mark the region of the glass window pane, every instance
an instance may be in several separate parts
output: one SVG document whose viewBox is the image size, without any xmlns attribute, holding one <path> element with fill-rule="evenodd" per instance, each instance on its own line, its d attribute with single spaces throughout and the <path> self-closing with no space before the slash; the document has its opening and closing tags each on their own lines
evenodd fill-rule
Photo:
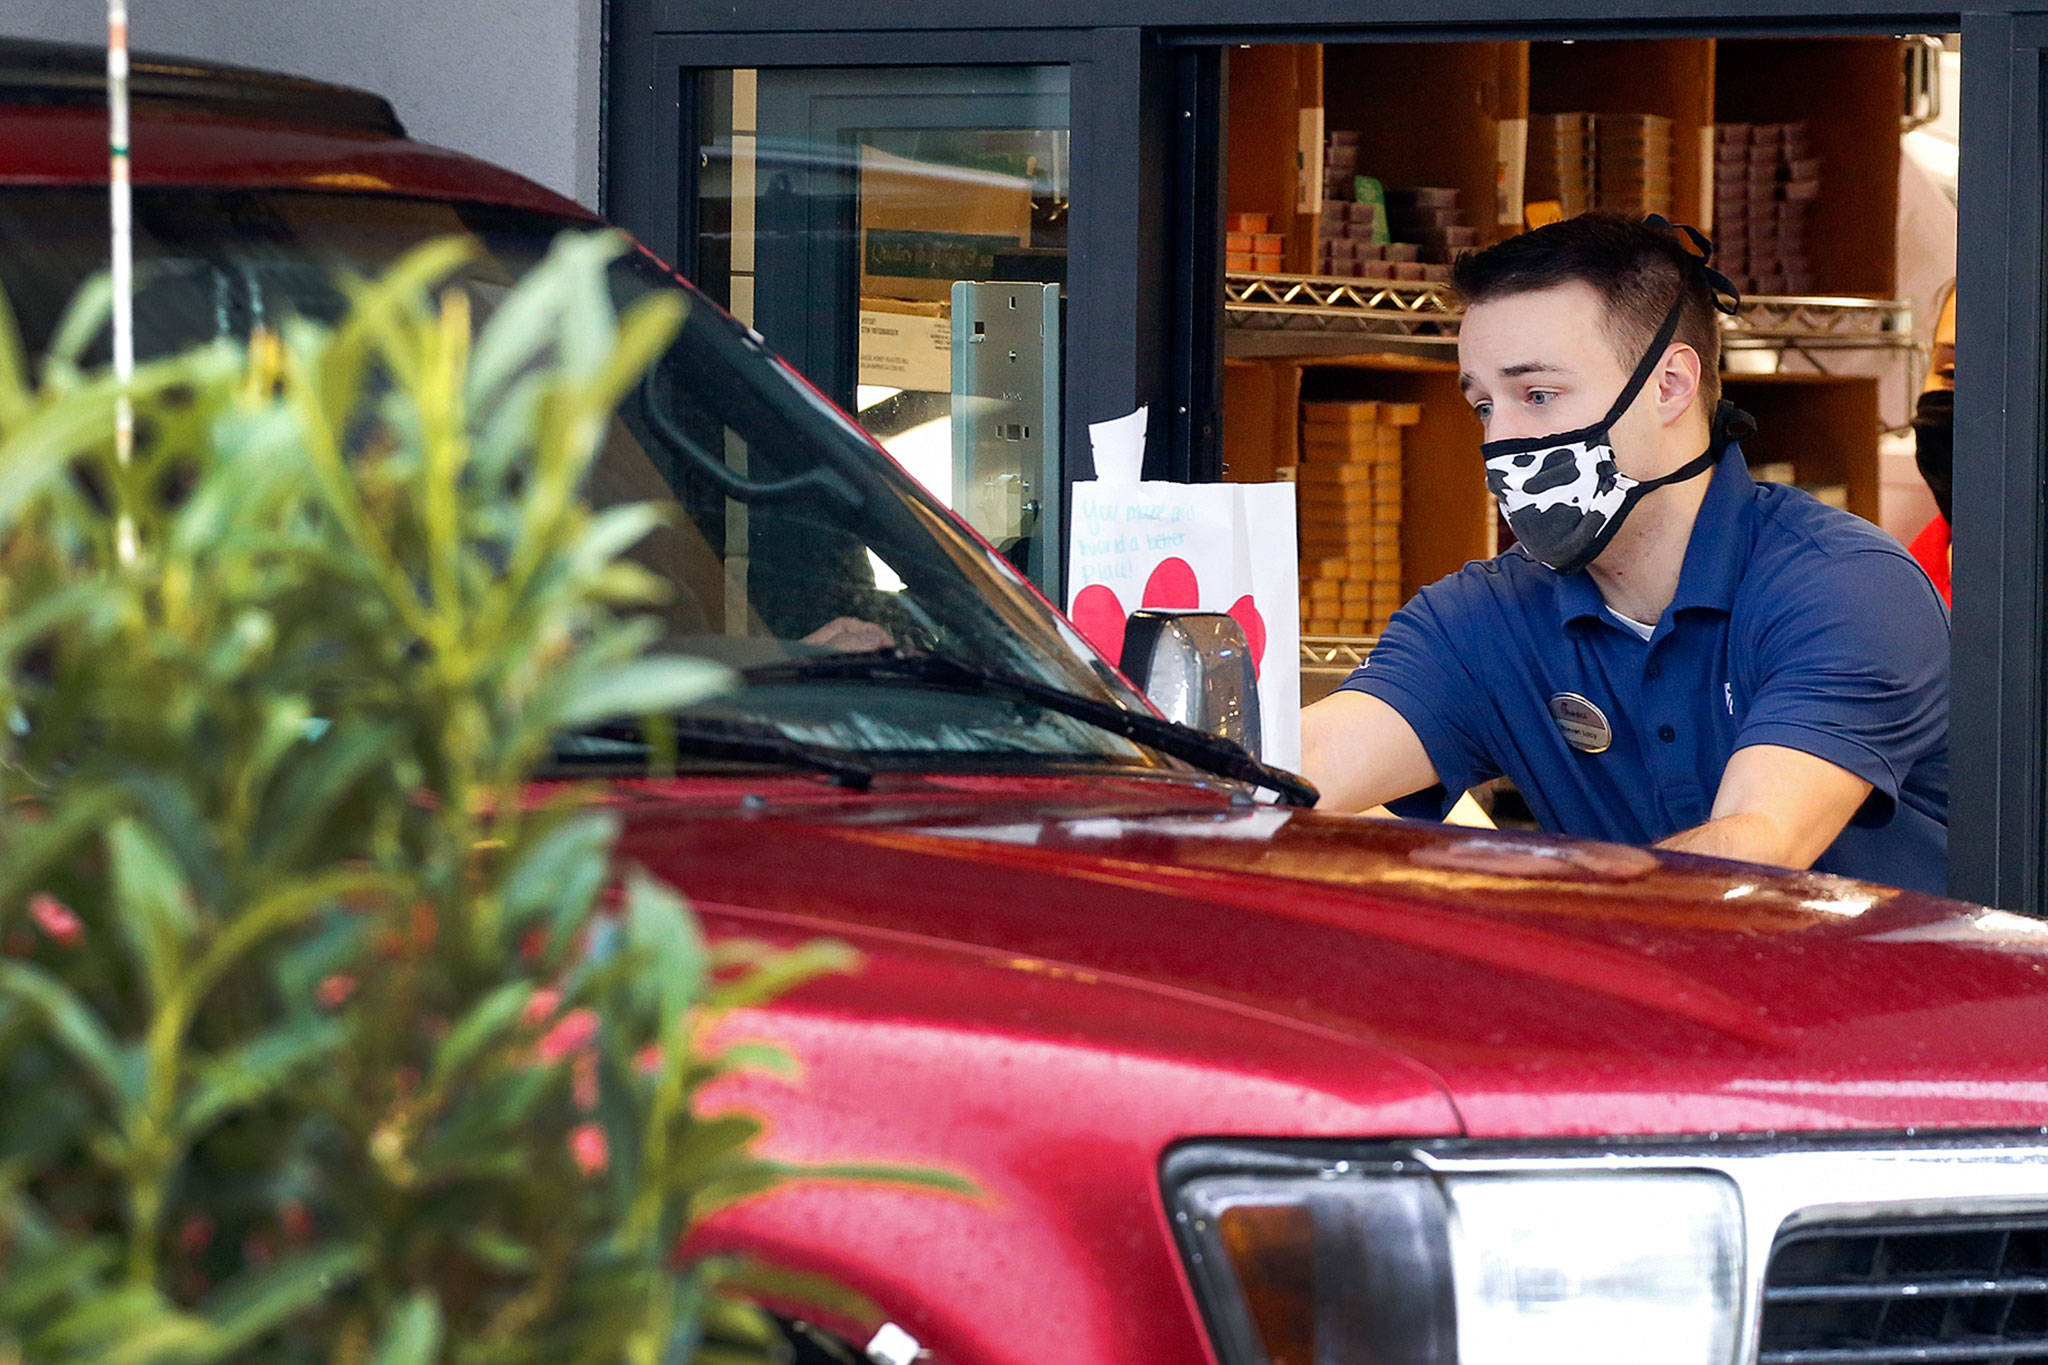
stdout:
<svg viewBox="0 0 2048 1365">
<path fill-rule="evenodd" d="M 903 467 L 1048 590 L 1056 588 L 1061 480 L 1062 348 L 1070 178 L 1068 71 L 1055 65 L 960 68 L 748 69 L 702 72 L 697 87 L 700 141 L 695 272 L 699 283 L 864 425 Z"/>
</svg>

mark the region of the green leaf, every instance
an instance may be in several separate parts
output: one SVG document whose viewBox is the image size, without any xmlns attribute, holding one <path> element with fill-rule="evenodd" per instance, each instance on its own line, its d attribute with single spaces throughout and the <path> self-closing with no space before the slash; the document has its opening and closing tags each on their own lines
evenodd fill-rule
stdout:
<svg viewBox="0 0 2048 1365">
<path fill-rule="evenodd" d="M 428 1083 L 429 1091 L 437 1091 L 446 1085 L 486 1047 L 515 1024 L 534 992 L 531 985 L 521 980 L 501 985 L 470 1009 L 441 1042 L 436 1050 Z"/>
<path fill-rule="evenodd" d="M 46 347 L 46 354 L 52 362 L 61 361 L 75 366 L 78 358 L 105 327 L 113 306 L 113 286 L 110 272 L 96 272 L 79 289 L 64 312 Z"/>
<path fill-rule="evenodd" d="M 882 1163 L 813 1163 L 788 1165 L 781 1168 L 785 1179 L 817 1180 L 905 1187 L 978 1199 L 982 1193 L 980 1187 L 969 1179 L 943 1169 Z"/>
<path fill-rule="evenodd" d="M 748 1162 L 721 1173 L 698 1186 L 691 1194 L 688 1205 L 689 1215 L 693 1221 L 702 1219 L 724 1208 L 775 1189 L 788 1182 L 791 1176 L 780 1166 L 764 1162 Z"/>
<path fill-rule="evenodd" d="M 572 577 L 582 579 L 597 574 L 671 518 L 663 509 L 652 503 L 634 503 L 608 508 L 594 517 L 565 558 Z"/>
<path fill-rule="evenodd" d="M 168 996 L 184 962 L 186 946 L 195 927 L 182 869 L 157 838 L 132 817 L 123 817 L 112 824 L 107 835 L 107 851 L 114 884 L 117 923 L 150 985 L 152 998 L 160 1002 Z"/>
<path fill-rule="evenodd" d="M 114 1247 L 101 1240 L 69 1240 L 33 1257 L 23 1257 L 10 1264 L 4 1277 L 0 1277 L 0 1321 L 16 1322 L 47 1311 L 49 1302 L 62 1295 L 88 1292 L 118 1261 Z"/>
<path fill-rule="evenodd" d="M 752 1143 L 764 1130 L 763 1121 L 751 1115 L 742 1113 L 721 1113 L 699 1118 L 690 1124 L 676 1141 L 670 1153 L 668 1174 L 671 1179 L 683 1185 L 697 1185 L 717 1162 Z"/>
<path fill-rule="evenodd" d="M 369 1260 L 363 1249 L 349 1246 L 331 1246 L 302 1253 L 239 1276 L 207 1299 L 200 1312 L 215 1331 L 198 1360 L 220 1360 L 240 1351 L 358 1278 Z"/>
<path fill-rule="evenodd" d="M 671 1038 L 701 993 L 705 981 L 706 955 L 701 935 L 684 901 L 671 887 L 636 867 L 628 873 L 625 891 L 625 921 L 629 946 L 645 956 L 644 969 L 652 974 L 651 983 L 657 999 L 660 1037 Z"/>
<path fill-rule="evenodd" d="M 463 1228 L 458 1239 L 462 1247 L 489 1268 L 505 1274 L 525 1274 L 533 1269 L 538 1259 L 532 1247 L 500 1231 L 486 1227 Z"/>
<path fill-rule="evenodd" d="M 826 1310 L 857 1322 L 880 1321 L 886 1316 L 874 1302 L 830 1277 L 771 1265 L 748 1256 L 723 1260 L 707 1269 L 709 1282 L 720 1293 L 772 1298 L 786 1304 L 802 1304 L 814 1310 Z"/>
<path fill-rule="evenodd" d="M 431 1290 L 421 1289 L 410 1296 L 392 1317 L 373 1357 L 374 1365 L 429 1365 L 438 1358 L 443 1334 L 443 1319 L 438 1299 Z"/>
<path fill-rule="evenodd" d="M 193 1090 L 182 1107 L 176 1124 L 184 1141 L 194 1141 L 226 1115 L 269 1096 L 300 1073 L 333 1054 L 348 1036 L 340 1022 L 314 1015 L 273 1029 L 252 1041 L 213 1058 L 201 1066 Z"/>
<path fill-rule="evenodd" d="M 0 996 L 14 999 L 39 1016 L 52 1037 L 84 1070 L 87 1077 L 117 1106 L 125 1103 L 124 1071 L 119 1048 L 97 1015 L 76 995 L 54 976 L 35 963 L 0 959 Z"/>
<path fill-rule="evenodd" d="M 760 1006 L 824 975 L 850 972 L 858 968 L 860 956 L 846 945 L 830 940 L 816 940 L 768 957 L 744 976 L 711 992 L 705 1007 L 719 1013 Z"/>
<path fill-rule="evenodd" d="M 619 817 L 608 811 L 577 813 L 554 824 L 546 833 L 519 851 L 504 874 L 502 901 L 506 926 L 515 932 L 544 915 L 572 916 L 579 922 L 610 877 L 609 852 L 619 833 Z"/>
<path fill-rule="evenodd" d="M 162 771 L 129 767 L 120 771 L 116 779 L 134 811 L 138 812 L 174 858 L 199 901 L 217 905 L 228 889 L 209 828 L 189 785 Z"/>
<path fill-rule="evenodd" d="M 179 1312 L 155 1288 L 139 1284 L 121 1284 L 91 1295 L 33 1336 L 27 1359 L 60 1359 L 70 1354 L 96 1361 L 110 1359 L 118 1349 L 126 1355 L 138 1344 L 147 1344 L 153 1353 L 168 1354 L 167 1347 L 193 1345 L 206 1337 L 205 1325 Z"/>
<path fill-rule="evenodd" d="M 586 400 L 602 412 L 610 412 L 674 341 L 687 313 L 685 297 L 671 292 L 651 293 L 637 302 L 623 321 L 616 344 L 593 382 Z"/>
<path fill-rule="evenodd" d="M 742 1072 L 757 1072 L 785 1078 L 794 1078 L 800 1075 L 800 1069 L 794 1057 L 785 1048 L 769 1043 L 749 1040 L 735 1043 L 702 1059 L 703 1066 L 713 1075 L 724 1075 Z"/>
<path fill-rule="evenodd" d="M 365 721 L 352 716 L 341 719 L 298 757 L 262 820 L 261 827 L 251 847 L 253 857 L 282 869 L 292 866 L 318 838 L 327 832 L 336 807 L 367 774 L 387 765 L 399 734 L 395 725 Z"/>
<path fill-rule="evenodd" d="M 550 250 L 546 265 L 561 276 L 562 300 L 556 319 L 557 363 L 567 378 L 585 383 L 608 359 L 617 341 L 616 316 L 605 280 L 606 267 L 628 248 L 622 234 L 564 234 L 557 237 Z"/>
<path fill-rule="evenodd" d="M 566 701 L 555 723 L 566 729 L 615 719 L 672 713 L 734 690 L 738 679 L 729 669 L 702 659 L 677 656 L 643 658 L 614 670 Z"/>
<path fill-rule="evenodd" d="M 0 291 L 0 431 L 22 419 L 33 401 L 29 377 L 16 318 L 4 295 Z"/>
</svg>

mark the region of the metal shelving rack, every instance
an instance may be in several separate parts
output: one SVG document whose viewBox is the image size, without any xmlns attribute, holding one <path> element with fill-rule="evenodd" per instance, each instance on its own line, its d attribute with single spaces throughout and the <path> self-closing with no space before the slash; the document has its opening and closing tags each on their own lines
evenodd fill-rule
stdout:
<svg viewBox="0 0 2048 1365">
<path fill-rule="evenodd" d="M 1377 637 L 1304 636 L 1300 639 L 1300 667 L 1306 696 L 1311 682 L 1325 684 L 1319 690 L 1325 692 L 1333 690 L 1358 667 L 1362 666 L 1377 641 Z"/>
<path fill-rule="evenodd" d="M 1441 355 L 1455 347 L 1461 313 L 1448 286 L 1442 284 L 1296 275 L 1231 273 L 1224 280 L 1229 354 L 1243 356 L 1314 355 L 1357 350 L 1363 340 L 1379 350 Z M 1739 315 L 1723 321 L 1723 346 L 1727 352 L 1770 352 L 1801 356 L 1825 373 L 1827 351 L 1877 350 L 1898 352 L 1910 368 L 1916 355 L 1910 304 L 1906 301 L 1822 296 L 1761 296 L 1744 299 Z"/>
</svg>

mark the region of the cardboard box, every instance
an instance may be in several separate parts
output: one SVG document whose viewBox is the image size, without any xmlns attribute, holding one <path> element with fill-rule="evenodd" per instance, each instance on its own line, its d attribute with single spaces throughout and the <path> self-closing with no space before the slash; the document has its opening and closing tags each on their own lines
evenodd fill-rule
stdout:
<svg viewBox="0 0 2048 1365">
<path fill-rule="evenodd" d="M 1299 496 L 1306 498 L 1311 489 L 1321 486 L 1365 486 L 1370 483 L 1376 466 L 1375 462 L 1357 461 L 1319 464 L 1306 463 L 1298 467 L 1296 478 L 1301 490 Z"/>
<path fill-rule="evenodd" d="M 1379 421 L 1380 404 L 1373 402 L 1310 402 L 1302 404 L 1303 419 L 1318 422 L 1341 422 L 1353 424 L 1362 422 L 1369 425 Z"/>
<path fill-rule="evenodd" d="M 1029 244 L 1031 229 L 1031 182 L 1026 178 L 982 172 L 967 180 L 949 169 L 900 157 L 865 146 L 860 153 L 861 297 L 948 302 L 955 280 L 993 278 L 993 259 L 1007 251 Z"/>
</svg>

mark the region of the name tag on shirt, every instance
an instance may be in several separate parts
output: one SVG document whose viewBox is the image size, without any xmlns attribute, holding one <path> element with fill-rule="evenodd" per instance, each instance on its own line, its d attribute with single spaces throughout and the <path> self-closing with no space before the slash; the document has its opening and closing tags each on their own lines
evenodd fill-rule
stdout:
<svg viewBox="0 0 2048 1365">
<path fill-rule="evenodd" d="M 1561 692 L 1552 696 L 1548 703 L 1548 710 L 1571 748 L 1589 754 L 1600 754 L 1611 746 L 1613 735 L 1610 723 L 1600 708 L 1587 698 L 1577 693 Z"/>
</svg>

